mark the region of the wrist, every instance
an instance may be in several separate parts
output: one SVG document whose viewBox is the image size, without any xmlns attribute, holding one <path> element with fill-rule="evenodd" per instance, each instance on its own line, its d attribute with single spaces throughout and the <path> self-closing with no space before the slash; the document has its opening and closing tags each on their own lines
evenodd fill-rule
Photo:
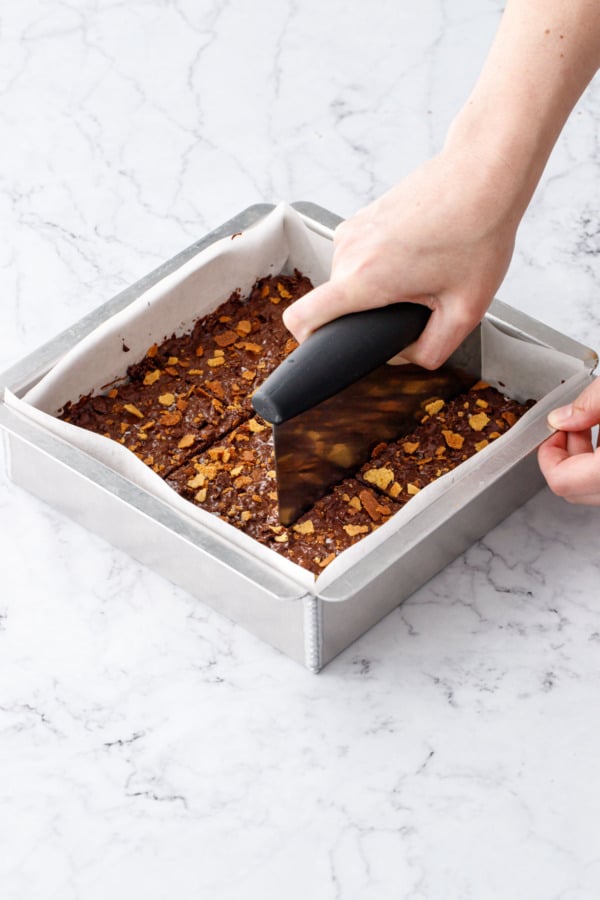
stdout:
<svg viewBox="0 0 600 900">
<path fill-rule="evenodd" d="M 485 106 L 474 100 L 466 105 L 457 116 L 450 127 L 442 152 L 455 158 L 462 157 L 469 172 L 469 180 L 477 182 L 487 202 L 491 200 L 495 203 L 498 217 L 518 224 L 531 200 L 552 148 L 554 142 L 513 114 L 506 116 L 503 112 Z"/>
</svg>

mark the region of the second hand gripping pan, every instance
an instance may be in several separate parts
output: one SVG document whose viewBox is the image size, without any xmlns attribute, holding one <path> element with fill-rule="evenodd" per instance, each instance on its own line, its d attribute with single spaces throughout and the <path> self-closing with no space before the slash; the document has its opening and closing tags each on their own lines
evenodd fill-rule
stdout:
<svg viewBox="0 0 600 900">
<path fill-rule="evenodd" d="M 255 393 L 253 403 L 256 412 L 273 425 L 280 522 L 289 526 L 335 484 L 354 472 L 367 460 L 377 443 L 397 438 L 413 430 L 425 402 L 433 397 L 448 399 L 474 383 L 480 377 L 481 365 L 478 339 L 468 338 L 446 365 L 432 372 L 413 365 L 390 365 L 386 362 L 418 338 L 428 321 L 430 311 L 423 305 L 405 302 L 340 317 L 322 326 L 284 360 Z"/>
</svg>

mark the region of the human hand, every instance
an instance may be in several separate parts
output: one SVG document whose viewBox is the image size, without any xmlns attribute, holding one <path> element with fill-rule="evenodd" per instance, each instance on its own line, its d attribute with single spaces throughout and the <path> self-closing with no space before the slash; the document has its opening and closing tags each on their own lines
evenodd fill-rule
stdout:
<svg viewBox="0 0 600 900">
<path fill-rule="evenodd" d="M 538 452 L 538 460 L 542 473 L 552 491 L 569 502 L 590 505 L 600 505 L 600 449 L 594 449 L 591 429 L 600 422 L 600 380 L 596 379 L 587 387 L 571 405 L 552 411 L 548 418 L 549 425 L 559 430 L 541 445 Z"/>
<path fill-rule="evenodd" d="M 482 318 L 506 272 L 512 255 L 518 218 L 508 198 L 512 191 L 503 190 L 502 178 L 510 178 L 508 171 L 499 176 L 502 166 L 485 165 L 462 145 L 443 151 L 376 201 L 339 226 L 334 236 L 334 255 L 330 280 L 291 305 L 284 314 L 284 323 L 300 342 L 326 322 L 344 314 L 404 301 L 421 302 L 433 312 L 421 337 L 401 354 L 404 358 L 430 369 L 440 366 Z"/>
</svg>

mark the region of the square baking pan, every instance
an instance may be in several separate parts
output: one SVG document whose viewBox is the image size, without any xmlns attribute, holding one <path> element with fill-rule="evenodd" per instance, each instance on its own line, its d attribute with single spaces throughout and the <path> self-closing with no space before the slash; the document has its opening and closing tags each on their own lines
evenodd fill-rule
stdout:
<svg viewBox="0 0 600 900">
<path fill-rule="evenodd" d="M 134 482 L 0 399 L 0 426 L 3 432 L 8 473 L 12 480 L 281 651 L 316 672 L 541 488 L 544 483 L 536 461 L 536 449 L 548 433 L 546 411 L 573 399 L 593 377 L 597 359 L 595 352 L 496 299 L 486 316 L 486 322 L 514 340 L 513 344 L 525 353 L 552 352 L 569 363 L 569 376 L 559 380 L 527 415 L 527 423 L 508 441 L 501 440 L 491 453 L 481 453 L 461 475 L 461 465 L 432 503 L 424 504 L 404 527 L 388 530 L 385 537 L 369 545 L 365 538 L 365 551 L 332 578 L 312 584 L 268 560 L 274 551 L 256 555 L 224 532 L 209 527 Z M 20 399 L 82 339 L 221 239 L 242 233 L 266 218 L 275 208 L 269 204 L 256 204 L 208 234 L 0 375 L 0 398 L 5 398 L 5 389 Z M 340 217 L 312 203 L 300 202 L 291 205 L 308 231 L 330 240 Z"/>
</svg>

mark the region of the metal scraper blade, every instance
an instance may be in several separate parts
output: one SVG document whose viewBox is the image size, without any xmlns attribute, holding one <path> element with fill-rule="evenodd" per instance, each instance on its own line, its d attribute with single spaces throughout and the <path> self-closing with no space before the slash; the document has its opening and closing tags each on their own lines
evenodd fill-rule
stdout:
<svg viewBox="0 0 600 900">
<path fill-rule="evenodd" d="M 393 366 L 385 363 L 420 336 L 429 319 L 430 310 L 419 304 L 404 302 L 344 315 L 321 326 L 280 363 L 252 396 L 255 411 L 274 426 L 280 522 L 289 525 L 335 484 L 357 469 L 367 460 L 374 445 L 407 434 L 423 416 L 423 402 L 433 397 L 448 398 L 476 381 L 481 370 L 481 344 L 478 326 L 464 341 L 445 366 L 433 372 L 413 366 Z"/>
<path fill-rule="evenodd" d="M 280 522 L 289 526 L 334 485 L 355 472 L 367 461 L 376 445 L 408 434 L 425 415 L 424 405 L 433 398 L 447 399 L 470 387 L 479 377 L 473 371 L 448 365 L 432 372 L 413 365 L 382 365 L 339 392 L 294 417 L 273 426 Z"/>
</svg>

